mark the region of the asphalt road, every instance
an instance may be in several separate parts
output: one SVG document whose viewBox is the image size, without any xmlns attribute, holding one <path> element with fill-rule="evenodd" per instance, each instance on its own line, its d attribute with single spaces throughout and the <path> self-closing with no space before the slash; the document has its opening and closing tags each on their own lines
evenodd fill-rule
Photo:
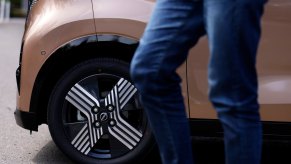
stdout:
<svg viewBox="0 0 291 164">
<path fill-rule="evenodd" d="M 53 142 L 50 136 L 47 125 L 41 125 L 38 132 L 33 132 L 31 136 L 28 130 L 23 129 L 16 125 L 13 113 L 15 109 L 16 92 L 15 71 L 18 65 L 19 52 L 24 25 L 24 19 L 15 19 L 8 23 L 0 23 L 0 164 L 5 163 L 11 164 L 20 163 L 40 163 L 44 164 L 49 163 L 72 163 L 56 146 Z M 211 140 L 211 141 L 199 138 L 195 138 L 193 141 L 193 150 L 197 163 L 202 164 L 217 164 L 224 163 L 223 144 L 221 140 Z M 291 144 L 287 142 L 280 143 L 276 142 L 264 142 L 263 157 L 263 164 L 271 163 L 291 163 Z"/>
</svg>

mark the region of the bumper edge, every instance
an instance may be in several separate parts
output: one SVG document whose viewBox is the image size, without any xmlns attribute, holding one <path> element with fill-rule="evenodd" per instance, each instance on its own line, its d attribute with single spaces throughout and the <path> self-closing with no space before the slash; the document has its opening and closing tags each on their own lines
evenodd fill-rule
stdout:
<svg viewBox="0 0 291 164">
<path fill-rule="evenodd" d="M 16 109 L 14 113 L 15 118 L 16 122 L 20 127 L 30 130 L 34 131 L 38 131 L 38 125 L 37 121 L 36 117 L 37 118 L 35 113 L 29 112 L 19 111 L 21 110 Z"/>
</svg>

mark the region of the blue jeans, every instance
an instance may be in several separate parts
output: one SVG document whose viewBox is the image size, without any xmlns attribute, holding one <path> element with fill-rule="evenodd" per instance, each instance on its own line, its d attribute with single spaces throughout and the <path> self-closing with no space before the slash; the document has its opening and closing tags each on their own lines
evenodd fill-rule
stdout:
<svg viewBox="0 0 291 164">
<path fill-rule="evenodd" d="M 261 152 L 262 133 L 257 96 L 257 90 L 258 86 L 255 66 L 257 49 L 260 36 L 260 21 L 263 11 L 264 0 L 157 0 L 154 12 L 148 24 L 131 64 L 131 76 L 141 96 L 141 100 L 147 115 L 161 154 L 162 162 L 166 164 L 187 163 L 193 163 L 188 120 L 186 116 L 180 85 L 181 80 L 175 70 L 186 60 L 189 49 L 196 44 L 200 37 L 206 34 L 208 36 L 210 52 L 209 71 L 209 98 L 216 110 L 224 131 L 226 163 L 233 164 L 260 164 Z"/>
</svg>

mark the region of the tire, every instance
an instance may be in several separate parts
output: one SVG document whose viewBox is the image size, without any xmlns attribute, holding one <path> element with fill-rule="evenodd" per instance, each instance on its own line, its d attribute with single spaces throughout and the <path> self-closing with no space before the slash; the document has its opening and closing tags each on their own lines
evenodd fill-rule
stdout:
<svg viewBox="0 0 291 164">
<path fill-rule="evenodd" d="M 129 64 L 118 60 L 110 59 L 92 59 L 76 66 L 63 75 L 56 85 L 50 97 L 48 108 L 48 124 L 51 135 L 57 146 L 71 159 L 79 163 L 100 163 L 105 164 L 128 163 L 136 163 L 144 159 L 150 152 L 154 146 L 154 140 L 145 115 L 139 103 L 136 88 L 130 83 L 129 72 Z"/>
</svg>

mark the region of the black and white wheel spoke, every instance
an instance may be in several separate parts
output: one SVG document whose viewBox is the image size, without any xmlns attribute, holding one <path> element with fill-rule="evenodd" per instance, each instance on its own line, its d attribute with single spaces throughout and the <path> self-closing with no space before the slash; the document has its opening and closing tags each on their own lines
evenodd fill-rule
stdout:
<svg viewBox="0 0 291 164">
<path fill-rule="evenodd" d="M 108 128 L 109 133 L 113 136 L 129 149 L 133 149 L 138 143 L 142 137 L 142 133 L 137 130 L 127 122 L 121 117 L 120 113 L 125 104 L 133 97 L 137 90 L 136 89 L 131 83 L 126 80 L 122 78 L 118 81 L 118 82 L 116 86 L 112 89 L 107 97 L 106 96 L 105 102 L 105 106 L 111 105 L 115 107 L 115 108 L 111 114 L 110 112 L 110 119 L 116 121 L 113 125 Z"/>
<path fill-rule="evenodd" d="M 88 155 L 97 143 L 104 134 L 108 134 L 112 137 L 116 139 L 125 150 L 132 150 L 140 141 L 143 136 L 141 132 L 124 119 L 121 113 L 123 109 L 129 102 L 134 96 L 137 90 L 130 82 L 122 78 L 121 78 L 108 94 L 104 100 L 98 100 L 78 83 L 74 85 L 68 93 L 65 99 L 74 106 L 85 116 L 87 120 L 85 124 L 81 127 L 79 127 L 80 131 L 72 138 L 71 143 L 77 150 L 86 155 Z M 80 114 L 76 116 L 82 117 Z"/>
<path fill-rule="evenodd" d="M 101 127 L 98 129 L 93 127 L 93 125 L 97 120 L 97 116 L 92 113 L 91 110 L 95 107 L 100 107 L 100 105 L 98 101 L 88 92 L 82 87 L 78 84 L 75 85 L 75 86 L 71 88 L 66 97 L 66 100 L 69 102 L 85 115 L 88 121 L 87 123 L 82 129 L 75 137 L 72 141 L 71 144 L 80 151 L 85 154 L 88 154 L 89 152 L 97 142 L 103 134 L 103 131 Z"/>
</svg>

